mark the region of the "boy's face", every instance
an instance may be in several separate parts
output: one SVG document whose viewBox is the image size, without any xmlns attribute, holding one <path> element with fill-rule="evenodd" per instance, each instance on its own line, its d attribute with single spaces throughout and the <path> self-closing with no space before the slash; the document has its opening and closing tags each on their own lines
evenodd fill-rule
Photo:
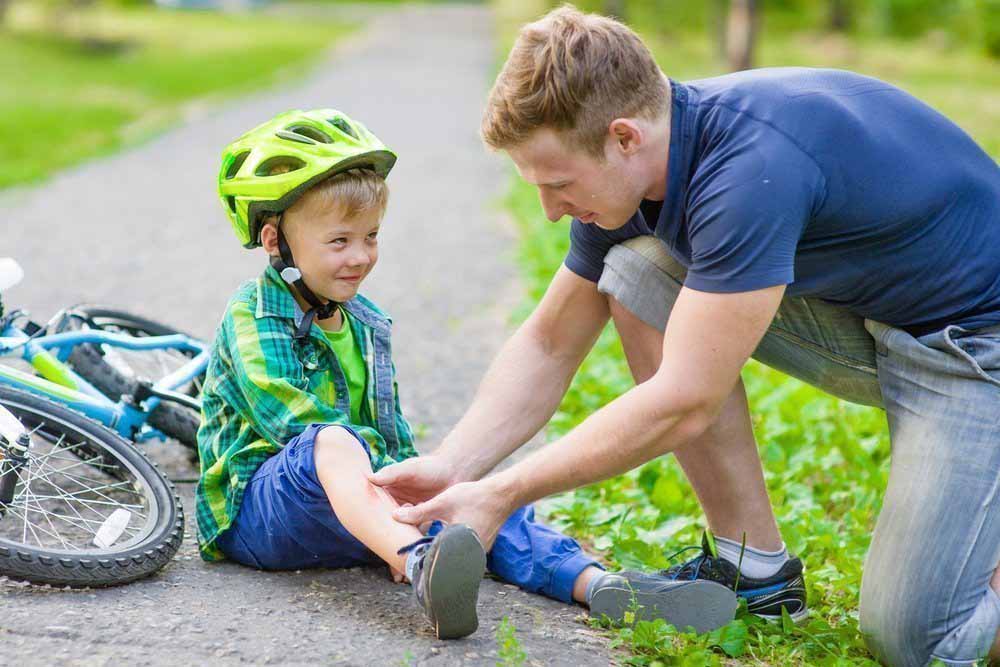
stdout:
<svg viewBox="0 0 1000 667">
<path fill-rule="evenodd" d="M 378 257 L 377 237 L 382 215 L 378 210 L 362 212 L 350 219 L 344 219 L 338 207 L 306 207 L 295 207 L 284 214 L 282 226 L 296 264 L 307 286 L 319 297 L 338 302 L 348 301 L 356 295 L 362 282 L 375 265 Z M 278 255 L 276 243 L 264 243 L 270 255 Z"/>
</svg>

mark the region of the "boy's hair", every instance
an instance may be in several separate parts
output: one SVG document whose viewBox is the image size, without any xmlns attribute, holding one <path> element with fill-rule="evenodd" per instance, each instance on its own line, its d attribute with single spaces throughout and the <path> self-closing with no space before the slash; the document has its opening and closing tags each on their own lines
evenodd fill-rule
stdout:
<svg viewBox="0 0 1000 667">
<path fill-rule="evenodd" d="M 653 121 L 669 111 L 669 86 L 647 47 L 631 29 L 613 19 L 593 14 L 585 14 L 570 5 L 566 5 L 523 27 L 489 95 L 481 126 L 482 139 L 493 149 L 506 149 L 520 144 L 534 131 L 543 127 L 567 132 L 565 139 L 591 155 L 603 158 L 606 135 L 610 121 L 620 117 L 642 117 Z"/>
<path fill-rule="evenodd" d="M 380 218 L 384 213 L 388 203 L 389 190 L 385 180 L 371 169 L 355 168 L 335 175 L 323 180 L 306 190 L 302 195 L 288 210 L 310 207 L 326 210 L 332 207 L 336 209 L 344 220 L 352 220 L 364 213 L 376 210 Z M 279 166 L 271 171 L 271 176 L 289 170 L 288 166 Z M 265 224 L 275 224 L 278 216 L 271 216 L 265 220 Z"/>
</svg>

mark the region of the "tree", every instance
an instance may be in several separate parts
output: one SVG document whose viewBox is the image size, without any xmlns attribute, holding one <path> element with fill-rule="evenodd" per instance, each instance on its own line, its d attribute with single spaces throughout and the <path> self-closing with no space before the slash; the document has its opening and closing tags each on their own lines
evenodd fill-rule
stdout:
<svg viewBox="0 0 1000 667">
<path fill-rule="evenodd" d="M 758 0 L 731 0 L 728 15 L 725 47 L 727 63 L 730 71 L 744 70 L 753 67 L 753 59 L 758 19 Z"/>
<path fill-rule="evenodd" d="M 625 0 L 604 0 L 604 14 L 615 18 L 621 21 L 625 20 Z"/>
<path fill-rule="evenodd" d="M 829 9 L 829 29 L 836 32 L 845 32 L 850 29 L 853 17 L 852 14 L 851 0 L 830 0 Z"/>
</svg>

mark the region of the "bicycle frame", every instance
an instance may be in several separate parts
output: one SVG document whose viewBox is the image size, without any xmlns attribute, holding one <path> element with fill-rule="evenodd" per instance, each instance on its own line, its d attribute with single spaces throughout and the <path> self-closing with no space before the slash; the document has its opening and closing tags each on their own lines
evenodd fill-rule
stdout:
<svg viewBox="0 0 1000 667">
<path fill-rule="evenodd" d="M 20 356 L 32 366 L 41 377 L 0 364 L 0 383 L 37 393 L 66 405 L 109 427 L 128 439 L 138 441 L 154 437 L 163 438 L 162 434 L 151 428 L 144 428 L 148 415 L 163 399 L 153 394 L 136 406 L 128 396 L 116 402 L 109 399 L 65 363 L 75 346 L 82 344 L 102 344 L 132 350 L 173 349 L 196 354 L 188 362 L 167 375 L 152 382 L 152 392 L 175 392 L 192 381 L 205 370 L 210 353 L 204 343 L 181 334 L 141 338 L 95 330 L 71 331 L 32 338 L 19 327 L 9 323 L 0 333 L 0 357 L 13 356 L 20 350 Z"/>
</svg>

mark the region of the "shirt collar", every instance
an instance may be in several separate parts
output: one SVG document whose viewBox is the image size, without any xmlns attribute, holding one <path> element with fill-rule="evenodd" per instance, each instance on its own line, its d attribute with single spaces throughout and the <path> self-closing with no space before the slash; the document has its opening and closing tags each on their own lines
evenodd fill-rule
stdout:
<svg viewBox="0 0 1000 667">
<path fill-rule="evenodd" d="M 665 229 L 669 224 L 677 225 L 681 217 L 683 203 L 686 199 L 690 168 L 692 140 L 691 120 L 688 107 L 691 103 L 691 89 L 679 82 L 670 79 L 671 91 L 671 119 L 666 188 L 666 197 L 655 225 L 657 229 Z"/>
</svg>

